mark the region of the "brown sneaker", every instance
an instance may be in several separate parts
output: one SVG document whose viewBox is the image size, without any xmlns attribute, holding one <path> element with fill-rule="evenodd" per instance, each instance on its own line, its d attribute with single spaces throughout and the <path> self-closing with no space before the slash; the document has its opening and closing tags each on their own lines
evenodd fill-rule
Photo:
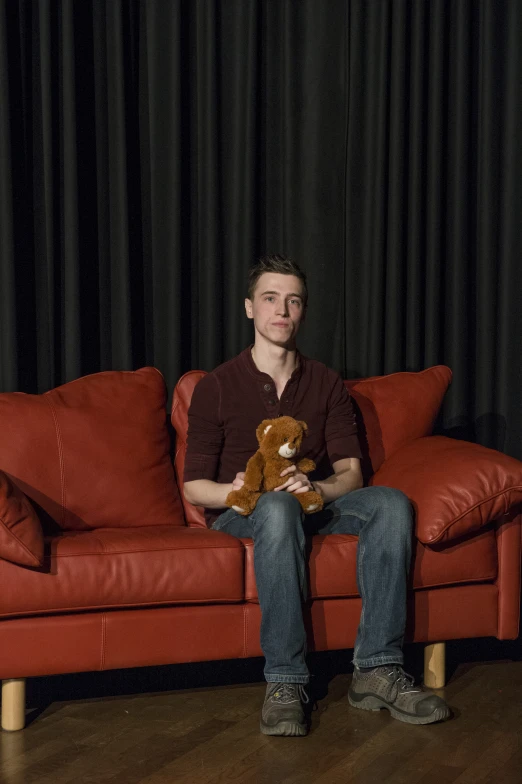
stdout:
<svg viewBox="0 0 522 784">
<path fill-rule="evenodd" d="M 268 735 L 291 736 L 306 736 L 308 729 L 302 705 L 310 701 L 303 684 L 271 682 L 267 684 L 267 688 L 261 716 L 260 728 L 262 733 Z"/>
<path fill-rule="evenodd" d="M 443 720 L 449 717 L 450 713 L 449 707 L 443 699 L 426 689 L 414 686 L 414 679 L 403 671 L 402 666 L 395 664 L 378 667 L 363 673 L 355 667 L 351 685 L 348 694 L 348 699 L 351 706 L 362 709 L 375 711 L 385 708 L 398 720 L 414 724 L 427 724 Z"/>
</svg>

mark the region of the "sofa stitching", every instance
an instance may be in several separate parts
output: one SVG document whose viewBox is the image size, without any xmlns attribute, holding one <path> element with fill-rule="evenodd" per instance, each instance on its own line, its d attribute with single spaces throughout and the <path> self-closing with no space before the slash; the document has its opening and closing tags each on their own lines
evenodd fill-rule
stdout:
<svg viewBox="0 0 522 784">
<path fill-rule="evenodd" d="M 55 409 L 50 399 L 49 393 L 43 396 L 50 408 L 54 422 L 58 448 L 60 468 L 61 492 L 62 500 L 61 498 L 62 514 L 62 526 L 65 527 L 66 509 L 65 502 L 66 504 L 66 492 L 65 471 L 65 467 L 63 451 L 63 443 L 61 434 Z"/>
<path fill-rule="evenodd" d="M 44 560 L 47 561 L 58 558 L 81 557 L 87 557 L 103 555 L 107 555 L 111 556 L 118 555 L 131 555 L 139 553 L 168 552 L 198 552 L 203 549 L 228 550 L 236 552 L 241 552 L 236 546 L 222 546 L 216 545 L 206 546 L 198 547 L 190 547 L 186 548 L 182 547 L 177 548 L 173 547 L 167 548 L 148 548 L 131 550 L 115 551 L 110 551 L 105 549 L 101 552 L 94 551 L 92 552 L 66 553 L 62 554 L 56 553 L 49 556 L 45 556 Z M 101 539 L 97 540 L 103 548 L 103 543 Z"/>
<path fill-rule="evenodd" d="M 241 598 L 222 598 L 204 599 L 186 599 L 182 601 L 171 599 L 163 601 L 151 600 L 147 602 L 137 602 L 117 604 L 80 605 L 73 607 L 45 608 L 4 612 L 0 612 L 0 619 L 32 616 L 39 617 L 52 616 L 59 614 L 74 614 L 94 611 L 95 612 L 101 612 L 107 609 L 112 610 L 129 609 L 145 607 L 149 607 L 153 609 L 156 607 L 171 606 L 176 608 L 183 607 L 190 607 L 225 605 L 240 605 L 245 601 Z"/>
</svg>

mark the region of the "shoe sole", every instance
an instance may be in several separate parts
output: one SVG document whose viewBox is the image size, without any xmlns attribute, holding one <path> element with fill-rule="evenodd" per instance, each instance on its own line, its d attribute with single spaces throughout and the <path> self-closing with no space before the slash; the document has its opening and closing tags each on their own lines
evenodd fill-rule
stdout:
<svg viewBox="0 0 522 784">
<path fill-rule="evenodd" d="M 388 710 L 393 717 L 400 721 L 413 724 L 430 724 L 447 719 L 451 715 L 448 706 L 440 707 L 427 716 L 417 716 L 403 712 L 395 708 L 376 696 L 368 695 L 355 700 L 349 692 L 348 697 L 349 704 L 353 707 L 364 710 L 373 711 L 380 711 L 382 708 Z"/>
<path fill-rule="evenodd" d="M 306 726 L 297 722 L 285 721 L 281 721 L 273 726 L 264 724 L 261 720 L 260 725 L 261 734 L 277 736 L 306 736 L 308 731 Z"/>
</svg>

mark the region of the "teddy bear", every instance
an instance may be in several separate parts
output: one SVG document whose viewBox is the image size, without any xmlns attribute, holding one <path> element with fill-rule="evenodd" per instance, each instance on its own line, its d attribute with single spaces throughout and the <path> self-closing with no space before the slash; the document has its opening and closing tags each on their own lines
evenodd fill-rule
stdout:
<svg viewBox="0 0 522 784">
<path fill-rule="evenodd" d="M 309 473 L 315 469 L 315 464 L 312 460 L 305 458 L 296 463 L 293 459 L 299 452 L 304 434 L 308 428 L 306 423 L 287 416 L 282 416 L 275 419 L 264 419 L 255 431 L 260 448 L 248 461 L 245 473 L 244 484 L 241 489 L 231 491 L 226 498 L 226 505 L 245 517 L 251 514 L 262 492 L 272 491 L 287 480 L 288 476 L 281 478 L 280 474 L 285 469 L 295 464 L 298 470 L 303 473 Z M 294 494 L 306 515 L 319 511 L 323 506 L 323 500 L 320 494 L 314 491 Z"/>
</svg>

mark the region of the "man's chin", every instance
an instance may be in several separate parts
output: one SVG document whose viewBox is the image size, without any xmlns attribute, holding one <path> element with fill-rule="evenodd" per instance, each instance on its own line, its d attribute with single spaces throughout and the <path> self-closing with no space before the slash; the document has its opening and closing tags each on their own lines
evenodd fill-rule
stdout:
<svg viewBox="0 0 522 784">
<path fill-rule="evenodd" d="M 275 333 L 271 330 L 264 333 L 260 331 L 260 335 L 266 340 L 273 345 L 290 351 L 296 349 L 296 332 L 292 332 L 291 334 L 273 334 Z"/>
</svg>

